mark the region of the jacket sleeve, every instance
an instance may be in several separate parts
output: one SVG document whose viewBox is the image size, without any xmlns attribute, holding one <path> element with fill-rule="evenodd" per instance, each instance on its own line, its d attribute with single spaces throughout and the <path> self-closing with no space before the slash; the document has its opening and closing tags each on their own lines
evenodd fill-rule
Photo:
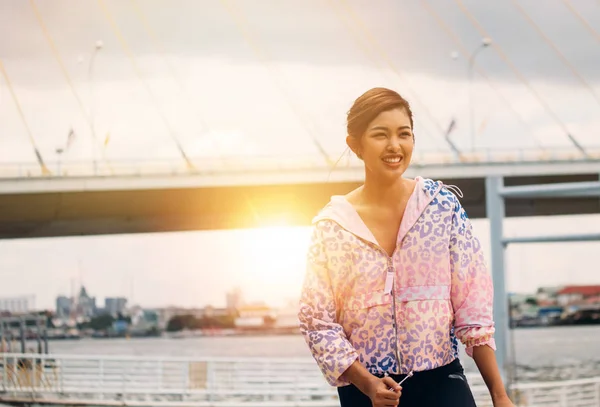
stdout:
<svg viewBox="0 0 600 407">
<path fill-rule="evenodd" d="M 472 225 L 464 209 L 457 199 L 453 210 L 450 241 L 451 297 L 454 314 L 454 331 L 457 338 L 465 345 L 467 354 L 472 357 L 474 346 L 487 345 L 496 350 L 494 338 L 493 303 L 493 288 L 491 276 L 487 269 L 479 240 L 473 234 Z"/>
<path fill-rule="evenodd" d="M 311 243 L 307 258 L 307 268 L 301 294 L 298 314 L 300 325 L 300 330 L 312 354 L 328 383 L 333 386 L 342 386 L 351 384 L 340 377 L 349 368 L 359 356 L 347 338 L 342 327 L 336 320 L 336 305 L 329 274 L 327 257 L 321 232 L 316 225 L 312 232 Z"/>
</svg>

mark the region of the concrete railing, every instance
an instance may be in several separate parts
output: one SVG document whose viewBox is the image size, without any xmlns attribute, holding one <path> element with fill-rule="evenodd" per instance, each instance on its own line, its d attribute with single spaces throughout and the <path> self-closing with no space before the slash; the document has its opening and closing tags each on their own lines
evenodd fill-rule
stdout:
<svg viewBox="0 0 600 407">
<path fill-rule="evenodd" d="M 36 162 L 18 163 L 0 163 L 0 178 L 74 177 L 107 176 L 181 175 L 194 174 L 221 174 L 225 173 L 242 174 L 270 171 L 334 171 L 361 167 L 360 161 L 346 153 L 341 158 L 333 156 L 327 159 L 317 156 L 292 156 L 283 154 L 275 157 L 241 156 L 191 158 L 187 164 L 183 159 L 145 160 L 104 160 L 94 163 L 87 161 L 46 162 L 46 171 Z M 441 151 L 416 151 L 413 157 L 413 165 L 419 166 L 440 165 L 458 165 L 557 162 L 562 163 L 600 160 L 600 147 L 587 149 L 586 157 L 579 151 L 571 148 L 506 150 L 502 149 L 487 150 L 461 154 L 461 156 Z"/>
</svg>

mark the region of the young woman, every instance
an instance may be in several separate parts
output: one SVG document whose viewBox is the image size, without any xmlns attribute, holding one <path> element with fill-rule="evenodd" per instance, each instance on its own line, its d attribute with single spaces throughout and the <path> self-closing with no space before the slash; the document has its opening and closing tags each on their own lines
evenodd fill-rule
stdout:
<svg viewBox="0 0 600 407">
<path fill-rule="evenodd" d="M 480 246 L 465 212 L 455 195 L 442 183 L 422 178 L 410 179 L 402 177 L 410 162 L 415 143 L 412 113 L 408 102 L 392 90 L 375 87 L 356 99 L 347 116 L 347 145 L 365 164 L 365 184 L 344 196 L 334 196 L 313 221 L 312 243 L 309 251 L 307 271 L 301 297 L 299 314 L 301 330 L 312 353 L 328 382 L 337 387 L 342 407 L 367 406 L 471 407 L 475 403 L 458 357 L 458 339 L 466 346 L 467 353 L 473 357 L 490 391 L 495 407 L 512 407 L 501 379 L 495 359 L 494 326 L 492 315 L 493 289 Z M 400 387 L 398 382 L 412 373 Z"/>
</svg>

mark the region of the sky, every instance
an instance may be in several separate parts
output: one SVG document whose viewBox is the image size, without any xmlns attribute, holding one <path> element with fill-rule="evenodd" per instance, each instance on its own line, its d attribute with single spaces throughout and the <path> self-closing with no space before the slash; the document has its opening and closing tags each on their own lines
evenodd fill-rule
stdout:
<svg viewBox="0 0 600 407">
<path fill-rule="evenodd" d="M 20 1 L 0 0 L 0 61 L 7 75 L 0 75 L 0 178 L 20 165 L 35 167 L 34 143 L 52 169 L 59 158 L 55 150 L 65 147 L 71 128 L 76 138 L 60 158 L 64 163 L 90 163 L 93 156 L 130 163 L 165 161 L 181 162 L 175 138 L 190 157 L 206 159 L 224 156 L 287 158 L 294 156 L 318 157 L 320 148 L 335 158 L 345 149 L 345 115 L 355 97 L 374 85 L 395 88 L 410 101 L 415 117 L 417 151 L 448 150 L 441 136 L 453 118 L 457 126 L 451 136 L 460 149 L 471 149 L 469 106 L 473 106 L 476 148 L 493 150 L 542 147 L 566 151 L 573 147 L 566 134 L 571 134 L 586 148 L 600 147 L 600 46 L 597 35 L 600 25 L 600 3 L 596 0 L 546 0 L 542 8 L 536 0 L 486 2 L 433 0 L 392 1 L 342 0 L 317 1 L 183 0 L 90 0 Z M 263 298 L 275 304 L 296 297 L 302 275 L 309 228 L 267 228 L 259 230 L 225 231 L 0 241 L 0 295 L 36 294 L 38 306 L 51 307 L 56 294 L 70 294 L 72 280 L 81 281 L 97 296 L 126 295 L 147 306 L 223 304 L 225 291 L 239 284 L 251 301 Z M 518 246 L 508 250 L 509 288 L 515 291 L 530 291 L 541 285 L 598 282 L 589 266 L 599 263 L 597 243 Z M 550 233 L 554 228 L 599 231 L 600 221 L 596 216 L 508 220 L 512 233 Z M 469 82 L 468 57 L 481 44 L 482 36 L 490 36 L 493 46 L 481 50 L 475 58 L 473 79 Z M 488 232 L 485 220 L 474 221 L 484 243 Z M 95 43 L 100 40 L 103 47 L 94 54 Z"/>
</svg>

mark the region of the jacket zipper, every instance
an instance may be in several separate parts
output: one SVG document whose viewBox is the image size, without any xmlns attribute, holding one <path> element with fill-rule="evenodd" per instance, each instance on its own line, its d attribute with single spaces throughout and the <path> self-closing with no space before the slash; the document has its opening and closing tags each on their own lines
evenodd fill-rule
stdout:
<svg viewBox="0 0 600 407">
<path fill-rule="evenodd" d="M 392 320 L 394 332 L 394 342 L 395 354 L 398 366 L 398 374 L 401 374 L 401 370 L 402 362 L 400 358 L 398 339 L 398 332 L 396 316 L 396 292 L 395 288 L 396 282 L 396 271 L 393 265 L 393 256 L 395 253 L 395 249 L 391 258 L 386 254 L 388 257 L 388 269 L 392 270 L 394 274 L 394 279 L 392 285 L 391 291 L 392 301 Z"/>
<path fill-rule="evenodd" d="M 393 271 L 393 275 L 394 277 L 390 294 L 392 297 L 392 321 L 394 333 L 394 341 L 395 355 L 398 366 L 398 373 L 401 374 L 402 361 L 400 357 L 398 342 L 398 332 L 396 316 L 396 298 L 395 294 L 396 270 L 393 265 L 393 257 L 396 253 L 398 246 L 396 246 L 391 256 L 388 255 L 387 251 L 380 246 L 372 242 L 368 242 L 380 251 L 386 256 L 387 261 L 387 265 L 386 275 L 390 270 Z"/>
</svg>

